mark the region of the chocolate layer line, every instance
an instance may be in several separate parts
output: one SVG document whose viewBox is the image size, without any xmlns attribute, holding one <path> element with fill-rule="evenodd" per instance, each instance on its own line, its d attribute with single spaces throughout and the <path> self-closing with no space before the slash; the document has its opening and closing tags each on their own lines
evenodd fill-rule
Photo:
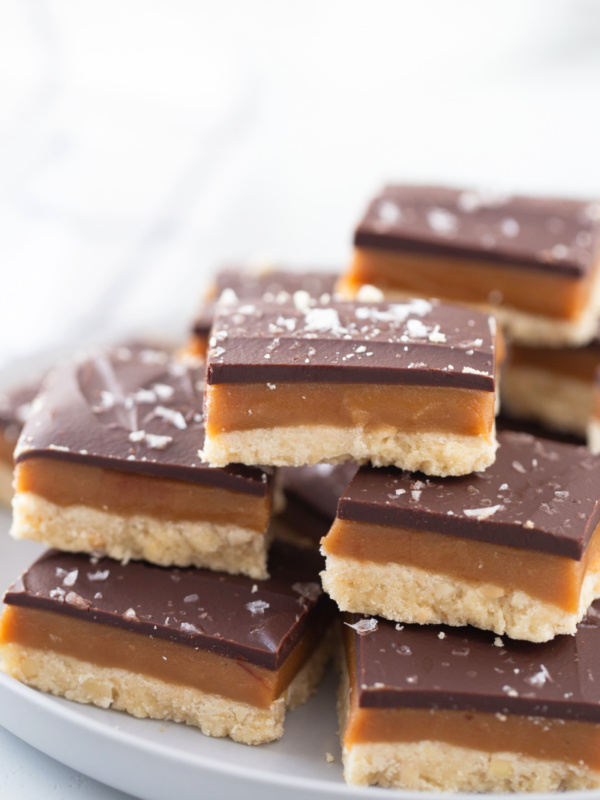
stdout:
<svg viewBox="0 0 600 800">
<path fill-rule="evenodd" d="M 439 386 L 495 391 L 495 320 L 488 315 L 459 306 L 417 299 L 399 303 L 333 303 L 324 308 L 302 307 L 293 304 L 281 305 L 262 302 L 237 303 L 219 311 L 215 320 L 208 353 L 207 380 L 208 384 L 297 382 L 372 383 Z"/>
<path fill-rule="evenodd" d="M 204 427 L 202 416 L 204 370 L 178 363 L 164 350 L 144 347 L 116 347 L 63 362 L 48 375 L 23 429 L 15 454 L 16 463 L 35 457 L 58 459 L 123 471 L 203 484 L 263 497 L 271 491 L 273 469 L 233 465 L 220 469 L 211 468 L 203 459 Z"/>
<path fill-rule="evenodd" d="M 339 500 L 338 513 L 340 519 L 428 531 L 562 556 L 580 561 L 600 519 L 600 459 L 584 447 L 534 437 L 528 434 L 506 431 L 498 434 L 499 447 L 495 463 L 484 472 L 460 477 L 440 478 L 422 476 L 389 468 L 362 467 Z"/>
<path fill-rule="evenodd" d="M 355 233 L 354 242 L 357 247 L 491 261 L 510 266 L 522 266 L 572 277 L 583 277 L 591 270 L 597 256 L 600 232 L 600 203 L 576 200 L 502 195 L 495 193 L 435 186 L 391 186 L 385 187 L 369 206 Z"/>
<path fill-rule="evenodd" d="M 26 571 L 6 593 L 4 599 L 6 604 L 45 610 L 209 651 L 230 658 L 240 659 L 277 671 L 310 626 L 320 626 L 323 630 L 333 617 L 334 605 L 321 591 L 318 574 L 322 564 L 320 556 L 311 550 L 277 542 L 272 547 L 269 560 L 270 579 L 261 581 L 198 569 L 164 568 L 142 562 L 130 562 L 125 565 L 107 558 L 96 560 L 85 555 L 48 551 Z"/>
<path fill-rule="evenodd" d="M 211 289 L 210 296 L 203 305 L 193 324 L 193 333 L 200 336 L 207 336 L 210 330 L 215 312 L 217 299 L 227 290 L 231 290 L 237 298 L 243 300 L 261 298 L 267 301 L 283 303 L 290 301 L 295 292 L 305 292 L 319 304 L 328 304 L 333 296 L 335 285 L 339 277 L 339 273 L 308 271 L 296 272 L 283 269 L 275 269 L 257 272 L 247 268 L 224 268 L 216 274 L 214 285 Z"/>
<path fill-rule="evenodd" d="M 401 625 L 379 618 L 366 618 L 361 615 L 346 615 L 345 633 L 352 637 L 356 654 L 356 680 L 359 707 L 368 708 L 424 708 L 481 712 L 600 722 L 600 604 L 596 602 L 581 623 L 575 636 L 560 636 L 547 643 L 539 644 L 500 638 L 491 633 L 471 628 L 456 628 L 434 625 Z"/>
<path fill-rule="evenodd" d="M 349 462 L 338 465 L 319 464 L 315 466 L 295 467 L 286 467 L 281 469 L 283 487 L 287 498 L 294 498 L 300 504 L 308 507 L 324 518 L 330 525 L 334 521 L 340 496 L 356 473 L 358 466 L 354 463 Z"/>
</svg>

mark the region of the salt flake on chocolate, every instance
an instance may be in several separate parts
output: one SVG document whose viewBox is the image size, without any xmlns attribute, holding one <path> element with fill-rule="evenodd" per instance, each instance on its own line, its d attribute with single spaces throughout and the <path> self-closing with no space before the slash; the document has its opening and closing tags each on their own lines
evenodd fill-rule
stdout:
<svg viewBox="0 0 600 800">
<path fill-rule="evenodd" d="M 154 410 L 154 415 L 175 426 L 178 430 L 183 430 L 187 429 L 187 424 L 182 413 L 176 410 L 167 408 L 163 406 L 156 406 Z"/>
<path fill-rule="evenodd" d="M 269 608 L 270 604 L 262 600 L 249 601 L 251 602 L 246 603 L 246 607 L 252 615 L 263 614 L 265 610 Z"/>
<path fill-rule="evenodd" d="M 474 518 L 478 520 L 484 520 L 494 515 L 497 511 L 502 510 L 505 508 L 503 504 L 498 504 L 498 505 L 475 509 L 463 509 L 463 514 L 469 518 Z"/>
<path fill-rule="evenodd" d="M 377 630 L 378 624 L 376 618 L 371 618 L 369 619 L 364 619 L 360 620 L 353 624 L 347 623 L 343 623 L 353 629 L 360 635 L 365 635 Z"/>
</svg>

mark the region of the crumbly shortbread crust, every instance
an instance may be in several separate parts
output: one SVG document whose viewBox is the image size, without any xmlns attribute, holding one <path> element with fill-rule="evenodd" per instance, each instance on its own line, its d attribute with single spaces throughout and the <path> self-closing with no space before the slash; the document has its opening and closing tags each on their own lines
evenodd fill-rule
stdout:
<svg viewBox="0 0 600 800">
<path fill-rule="evenodd" d="M 204 455 L 212 465 L 220 467 L 230 463 L 257 464 L 270 464 L 276 466 L 299 466 L 323 463 L 338 464 L 347 461 L 362 463 L 369 461 L 375 466 L 393 465 L 406 470 L 441 476 L 469 474 L 474 471 L 484 470 L 494 462 L 497 445 L 494 431 L 489 443 L 483 437 L 438 433 L 406 433 L 389 426 L 377 430 L 339 427 L 327 425 L 300 425 L 229 432 L 205 438 Z"/>
<path fill-rule="evenodd" d="M 503 408 L 512 416 L 524 419 L 534 420 L 556 430 L 584 436 L 592 413 L 593 397 L 592 383 L 576 378 L 535 367 L 513 366 L 507 364 L 503 372 L 502 391 Z"/>
<path fill-rule="evenodd" d="M 520 590 L 508 590 L 490 583 L 471 582 L 405 565 L 376 563 L 327 554 L 326 568 L 321 574 L 324 589 L 335 601 L 342 611 L 378 615 L 398 622 L 424 624 L 470 625 L 514 638 L 537 642 L 547 641 L 559 634 L 575 634 L 577 625 L 594 599 L 600 597 L 600 572 L 590 572 L 583 580 L 578 613 L 568 613 L 557 606 L 537 599 Z"/>
<path fill-rule="evenodd" d="M 588 425 L 587 432 L 587 444 L 592 453 L 596 454 L 600 454 L 600 421 L 595 419 L 591 419 Z"/>
<path fill-rule="evenodd" d="M 232 525 L 221 525 L 202 521 L 162 520 L 143 515 L 123 516 L 83 505 L 61 506 L 30 492 L 22 492 L 15 495 L 13 502 L 13 523 L 10 535 L 17 539 L 31 539 L 65 551 L 106 555 L 119 561 L 144 560 L 164 566 L 195 566 L 236 574 L 244 574 L 257 579 L 268 578 L 267 557 L 270 535 Z"/>
<path fill-rule="evenodd" d="M 0 461 L 0 504 L 5 505 L 10 507 L 13 496 L 13 472 L 12 468 Z"/>
<path fill-rule="evenodd" d="M 317 687 L 331 654 L 332 638 L 327 635 L 292 681 L 283 695 L 266 709 L 235 701 L 222 696 L 179 685 L 174 685 L 158 679 L 117 668 L 103 667 L 55 652 L 9 644 L 1 647 L 2 669 L 16 679 L 32 687 L 78 702 L 124 711 L 136 717 L 172 720 L 200 728 L 204 734 L 214 737 L 229 737 L 238 742 L 255 745 L 275 740 L 282 737 L 286 707 L 291 709 L 305 702 Z"/>
</svg>

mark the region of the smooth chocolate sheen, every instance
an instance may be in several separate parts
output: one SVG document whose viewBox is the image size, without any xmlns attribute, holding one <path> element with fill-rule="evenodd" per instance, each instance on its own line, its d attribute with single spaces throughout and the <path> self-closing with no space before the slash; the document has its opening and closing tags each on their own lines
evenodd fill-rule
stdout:
<svg viewBox="0 0 600 800">
<path fill-rule="evenodd" d="M 210 342 L 207 366 L 208 384 L 286 382 L 369 383 L 440 386 L 490 391 L 495 390 L 495 320 L 488 315 L 461 306 L 414 298 L 402 303 L 332 303 L 325 307 L 314 307 L 297 303 L 280 304 L 257 301 L 228 305 L 217 312 Z"/>
<path fill-rule="evenodd" d="M 35 457 L 58 459 L 123 471 L 139 473 L 214 486 L 264 497 L 269 492 L 273 476 L 273 469 L 232 465 L 219 469 L 210 468 L 203 460 L 204 427 L 202 417 L 204 370 L 176 362 L 163 349 L 134 346 L 100 350 L 82 357 L 63 362 L 48 375 L 21 434 L 15 453 L 16 463 Z"/>
<path fill-rule="evenodd" d="M 357 247 L 419 253 L 457 258 L 482 260 L 546 271 L 554 274 L 582 277 L 589 273 L 597 257 L 600 238 L 600 202 L 502 195 L 497 193 L 432 186 L 390 186 L 385 187 L 370 204 L 355 233 L 354 242 Z"/>
<path fill-rule="evenodd" d="M 534 437 L 528 434 L 506 431 L 498 435 L 499 446 L 495 463 L 484 472 L 458 477 L 437 478 L 386 468 L 361 467 L 340 499 L 337 513 L 340 519 L 429 531 L 458 537 L 558 555 L 580 561 L 600 519 L 600 457 L 592 455 L 588 448 Z"/>
<path fill-rule="evenodd" d="M 596 602 L 581 623 L 575 636 L 561 636 L 542 644 L 500 638 L 491 633 L 468 627 L 462 628 L 434 625 L 401 625 L 379 618 L 371 618 L 374 629 L 359 633 L 356 628 L 348 628 L 347 624 L 363 628 L 367 619 L 362 615 L 345 615 L 345 633 L 352 637 L 356 655 L 356 682 L 359 706 L 366 708 L 424 708 L 484 712 L 600 722 L 600 602 Z"/>
<path fill-rule="evenodd" d="M 142 562 L 121 563 L 107 558 L 95 559 L 85 555 L 49 550 L 26 571 L 6 593 L 4 599 L 6 604 L 50 611 L 88 621 L 108 625 L 135 633 L 164 639 L 232 658 L 240 658 L 272 670 L 278 669 L 310 626 L 320 626 L 323 630 L 332 617 L 334 606 L 320 588 L 319 570 L 323 565 L 321 557 L 312 550 L 277 542 L 272 547 L 269 559 L 270 578 L 262 581 L 194 568 L 165 568 Z"/>
</svg>

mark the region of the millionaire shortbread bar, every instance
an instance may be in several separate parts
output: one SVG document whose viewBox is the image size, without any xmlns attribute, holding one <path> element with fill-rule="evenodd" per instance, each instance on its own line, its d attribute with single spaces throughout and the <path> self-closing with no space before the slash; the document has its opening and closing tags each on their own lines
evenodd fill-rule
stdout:
<svg viewBox="0 0 600 800">
<path fill-rule="evenodd" d="M 261 298 L 267 301 L 283 303 L 290 301 L 296 292 L 309 295 L 315 305 L 326 305 L 331 301 L 339 275 L 335 273 L 315 271 L 294 271 L 273 267 L 254 269 L 250 267 L 242 268 L 229 268 L 220 269 L 206 294 L 200 310 L 193 323 L 190 340 L 184 354 L 205 359 L 216 305 L 220 298 L 225 305 L 231 299 L 247 300 Z"/>
<path fill-rule="evenodd" d="M 345 780 L 354 784 L 374 784 L 409 789 L 486 792 L 515 791 L 548 791 L 599 787 L 600 781 L 600 604 L 591 607 L 574 637 L 561 637 L 542 645 L 504 640 L 476 629 L 402 625 L 379 619 L 348 615 L 344 626 L 346 654 L 339 704 Z"/>
<path fill-rule="evenodd" d="M 99 553 L 118 559 L 143 559 L 163 565 L 193 565 L 266 578 L 267 529 L 271 510 L 273 471 L 236 465 L 215 470 L 202 460 L 204 429 L 202 420 L 203 370 L 175 362 L 164 350 L 142 347 L 116 347 L 62 363 L 48 377 L 22 432 L 16 452 L 13 537 L 33 539 L 63 550 Z"/>
<path fill-rule="evenodd" d="M 206 438 L 204 452 L 208 462 L 217 466 L 235 463 L 293 466 L 370 460 L 377 465 L 389 464 L 437 475 L 462 474 L 487 467 L 495 457 L 494 417 L 496 392 L 495 321 L 491 316 L 464 307 L 417 299 L 401 303 L 334 303 L 324 308 L 297 303 L 285 305 L 257 301 L 221 308 L 216 317 L 208 354 L 205 399 Z"/>
<path fill-rule="evenodd" d="M 400 296 L 433 296 L 448 300 L 492 306 L 512 339 L 528 344 L 569 345 L 585 343 L 593 337 L 600 303 L 599 245 L 600 239 L 600 203 L 559 199 L 507 196 L 495 193 L 427 186 L 387 186 L 374 198 L 356 231 L 354 261 L 339 287 L 343 294 L 353 297 L 360 286 L 371 283 L 383 290 L 389 298 Z"/>
<path fill-rule="evenodd" d="M 313 551 L 275 542 L 270 555 L 270 580 L 255 582 L 250 578 L 191 568 L 164 568 L 137 561 L 124 565 L 106 558 L 97 560 L 85 555 L 48 551 L 6 592 L 4 613 L 0 625 L 2 668 L 9 674 L 30 686 L 80 702 L 127 711 L 134 716 L 176 720 L 200 727 L 205 734 L 255 745 L 281 737 L 286 709 L 304 703 L 317 684 L 331 652 L 330 626 L 333 606 L 318 585 L 319 555 Z"/>
<path fill-rule="evenodd" d="M 554 430 L 584 437 L 592 415 L 595 372 L 600 364 L 600 330 L 598 327 L 593 338 L 586 346 L 565 348 L 531 347 L 515 344 L 511 346 L 502 373 L 502 408 L 514 417 L 538 422 Z"/>
<path fill-rule="evenodd" d="M 344 611 L 379 614 L 395 621 L 428 624 L 470 625 L 534 642 L 546 641 L 558 634 L 573 633 L 591 602 L 600 595 L 600 460 L 584 447 L 535 438 L 527 434 L 505 432 L 498 435 L 500 445 L 496 461 L 486 472 L 445 480 L 388 469 L 361 468 L 340 499 L 336 521 L 321 544 L 328 560 L 322 581 L 325 589 Z"/>
</svg>

